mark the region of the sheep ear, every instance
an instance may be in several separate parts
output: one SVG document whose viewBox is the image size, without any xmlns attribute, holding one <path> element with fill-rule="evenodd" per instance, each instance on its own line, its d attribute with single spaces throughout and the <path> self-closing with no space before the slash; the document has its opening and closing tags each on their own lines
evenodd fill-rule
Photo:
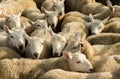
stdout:
<svg viewBox="0 0 120 79">
<path fill-rule="evenodd" d="M 94 22 L 94 19 L 92 14 L 90 12 L 89 17 L 90 21 L 93 22 Z"/>
<path fill-rule="evenodd" d="M 55 34 L 52 29 L 50 25 L 48 28 L 47 28 L 51 36 L 54 36 Z"/>
<path fill-rule="evenodd" d="M 10 33 L 10 29 L 6 26 L 8 25 L 3 25 L 3 28 L 5 32 L 9 35 Z"/>
<path fill-rule="evenodd" d="M 49 12 L 43 7 L 41 7 L 41 12 L 47 14 Z"/>
<path fill-rule="evenodd" d="M 26 26 L 26 24 L 24 23 L 22 23 L 22 28 L 21 26 L 22 30 L 25 30 Z"/>
<path fill-rule="evenodd" d="M 81 37 L 79 32 L 78 31 L 75 35 L 75 39 L 78 40 L 80 40 Z"/>
<path fill-rule="evenodd" d="M 111 17 L 108 17 L 104 19 L 101 23 L 105 24 L 106 23 L 107 23 L 110 18 Z"/>
<path fill-rule="evenodd" d="M 108 6 L 110 11 L 112 12 L 116 11 L 115 10 L 112 5 L 112 2 L 110 0 L 106 0 L 107 6 Z"/>
<path fill-rule="evenodd" d="M 30 40 L 32 38 L 26 33 L 24 33 L 24 36 L 26 40 Z"/>
<path fill-rule="evenodd" d="M 71 60 L 73 57 L 71 52 L 68 52 L 64 51 L 63 54 L 64 58 L 68 60 Z"/>
<path fill-rule="evenodd" d="M 27 21 L 32 25 L 33 25 L 35 24 L 36 23 L 30 20 Z"/>
</svg>

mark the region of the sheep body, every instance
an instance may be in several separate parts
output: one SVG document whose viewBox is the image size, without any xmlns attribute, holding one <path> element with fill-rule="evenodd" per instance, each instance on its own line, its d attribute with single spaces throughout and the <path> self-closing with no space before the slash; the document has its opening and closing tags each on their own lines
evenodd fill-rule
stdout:
<svg viewBox="0 0 120 79">
<path fill-rule="evenodd" d="M 111 56 L 94 56 L 93 60 L 90 62 L 92 63 L 94 70 L 93 68 L 93 72 L 110 72 L 115 71 L 119 69 L 120 69 L 120 63 L 119 65 L 120 61 L 118 58 L 120 58 L 120 56 L 118 55 L 113 55 Z"/>
<path fill-rule="evenodd" d="M 120 43 L 114 43 L 116 44 L 108 45 L 92 45 L 92 47 L 94 51 L 95 54 L 94 55 L 107 56 L 113 55 L 117 55 L 120 54 L 119 50 L 120 52 Z M 108 49 L 109 49 L 109 50 L 108 51 Z"/>
<path fill-rule="evenodd" d="M 87 39 L 88 43 L 89 41 L 91 45 L 100 44 L 102 44 L 107 45 L 116 43 L 120 41 L 120 34 L 116 33 L 101 33 L 101 34 L 89 36 Z"/>
<path fill-rule="evenodd" d="M 16 79 L 27 79 L 25 78 L 34 79 L 39 79 L 37 78 L 46 72 L 52 69 L 56 69 L 58 68 L 66 70 L 78 71 L 78 69 L 74 70 L 75 69 L 70 67 L 72 67 L 72 65 L 78 66 L 79 68 L 80 64 L 79 65 L 75 63 L 71 63 L 73 62 L 72 59 L 77 59 L 75 58 L 70 59 L 72 58 L 70 58 L 65 55 L 65 59 L 64 57 L 54 58 L 40 60 L 24 59 L 5 59 L 0 61 L 0 79 L 9 79 L 7 78 Z M 80 54 L 79 52 L 78 54 Z M 69 53 L 68 55 L 70 55 Z M 75 56 L 76 57 L 76 53 Z"/>
<path fill-rule="evenodd" d="M 7 58 L 8 59 L 17 58 L 21 58 L 21 56 L 16 52 L 10 48 L 6 47 L 0 47 L 0 60 L 3 59 Z"/>
<path fill-rule="evenodd" d="M 27 1 L 21 0 L 14 0 L 10 1 L 8 0 L 6 1 L 2 1 L 1 4 L 2 8 L 1 9 L 3 13 L 9 14 L 18 14 L 21 10 L 22 12 L 25 8 L 29 7 L 32 7 L 37 8 L 35 2 L 32 0 Z M 3 16 L 5 15 L 1 14 L 1 17 L 5 17 Z M 11 4 L 8 4 L 9 3 Z"/>
<path fill-rule="evenodd" d="M 119 72 L 120 70 L 109 72 L 105 72 L 91 73 L 83 73 L 73 72 L 67 71 L 60 69 L 54 69 L 49 71 L 43 75 L 38 78 L 41 79 L 64 79 L 62 78 L 67 79 L 119 79 L 120 72 L 119 74 Z"/>
</svg>

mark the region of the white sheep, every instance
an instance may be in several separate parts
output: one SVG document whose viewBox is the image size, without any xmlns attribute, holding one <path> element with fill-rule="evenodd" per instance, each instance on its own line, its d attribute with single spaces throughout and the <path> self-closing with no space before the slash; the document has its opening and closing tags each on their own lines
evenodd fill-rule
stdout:
<svg viewBox="0 0 120 79">
<path fill-rule="evenodd" d="M 105 28 L 105 23 L 107 23 L 107 21 L 108 21 L 110 17 L 105 18 L 104 20 L 94 19 L 92 15 L 93 14 L 89 14 L 90 23 L 88 24 L 88 28 L 91 36 L 92 35 L 93 35 L 101 33 L 106 27 Z"/>
<path fill-rule="evenodd" d="M 10 14 L 18 14 L 21 10 L 22 12 L 25 8 L 30 7 L 32 7 L 37 8 L 35 2 L 32 0 L 27 1 L 21 0 L 3 0 L 0 4 L 1 8 L 0 8 L 2 12 L 2 14 L 1 13 L 0 17 L 4 17 L 4 14 L 3 13 Z"/>
<path fill-rule="evenodd" d="M 116 33 L 99 33 L 101 34 L 89 36 L 87 39 L 87 40 L 91 45 L 100 44 L 106 45 L 113 44 L 119 42 L 120 42 L 120 34 Z"/>
<path fill-rule="evenodd" d="M 93 57 L 95 53 L 90 43 L 85 39 L 83 39 L 81 38 L 79 33 L 78 32 L 75 36 L 68 41 L 66 46 L 63 51 L 64 52 L 65 51 L 74 53 L 75 52 L 79 50 L 81 51 L 81 53 L 85 54 L 88 59 L 91 60 Z M 78 47 L 81 46 L 81 48 Z"/>
<path fill-rule="evenodd" d="M 120 73 L 119 74 L 120 70 L 119 69 L 115 71 L 109 72 L 104 72 L 90 73 L 83 73 L 73 72 L 67 71 L 60 69 L 54 69 L 52 70 L 51 70 L 47 72 L 38 78 L 39 79 L 119 79 L 120 75 L 119 77 Z"/>
<path fill-rule="evenodd" d="M 56 11 L 58 14 L 59 19 L 63 18 L 63 17 L 65 13 L 64 8 L 65 10 L 64 5 L 64 1 L 66 0 L 45 0 L 42 5 L 41 7 L 43 7 L 47 10 L 49 10 Z"/>
<path fill-rule="evenodd" d="M 22 15 L 25 17 L 26 17 L 31 20 L 33 21 L 40 20 L 47 20 L 48 24 L 49 25 L 53 28 L 51 29 L 56 29 L 56 26 L 58 22 L 58 16 L 57 18 L 58 14 L 54 11 L 49 11 L 42 7 L 41 10 L 43 13 L 37 11 L 33 9 L 34 10 L 32 10 L 28 8 L 24 10 Z"/>
<path fill-rule="evenodd" d="M 15 51 L 8 47 L 0 47 L 0 60 L 3 59 L 7 58 L 8 59 L 17 58 L 21 58 L 21 56 Z"/>
<path fill-rule="evenodd" d="M 26 57 L 33 58 L 37 58 L 35 59 L 41 58 L 39 59 L 44 58 L 48 58 L 52 56 L 52 52 L 51 39 L 51 35 L 47 32 L 46 28 L 40 29 L 41 28 L 38 29 L 31 33 L 33 34 L 29 35 L 31 36 L 25 35 L 26 39 L 28 42 L 28 43 L 25 50 Z"/>
<path fill-rule="evenodd" d="M 24 34 L 25 33 L 24 29 L 18 29 L 10 30 L 5 24 L 4 27 L 3 26 L 5 33 L 6 31 L 7 36 L 3 35 L 0 35 L 0 46 L 3 47 L 4 46 L 5 47 L 9 47 L 19 52 L 20 52 L 25 49 L 25 41 L 23 33 Z"/>
<path fill-rule="evenodd" d="M 68 27 L 68 31 L 64 32 L 54 33 L 52 29 L 50 28 L 48 29 L 51 36 L 52 52 L 54 57 L 55 56 L 60 56 L 63 50 L 67 44 L 67 40 L 68 42 L 67 38 L 66 38 L 69 32 L 69 28 Z"/>
<path fill-rule="evenodd" d="M 76 53 L 78 52 L 71 54 L 73 53 L 67 52 L 65 54 L 65 51 L 62 57 L 60 57 L 47 59 L 39 60 L 23 59 L 14 59 L 8 60 L 10 59 L 5 59 L 0 61 L 0 79 L 6 79 L 10 78 L 15 79 L 25 79 L 27 78 L 32 79 L 36 79 L 40 76 L 44 74 L 46 72 L 53 69 L 62 69 L 72 71 L 90 72 L 92 68 L 92 67 L 91 63 L 87 60 L 85 55 L 84 54 Z"/>
</svg>

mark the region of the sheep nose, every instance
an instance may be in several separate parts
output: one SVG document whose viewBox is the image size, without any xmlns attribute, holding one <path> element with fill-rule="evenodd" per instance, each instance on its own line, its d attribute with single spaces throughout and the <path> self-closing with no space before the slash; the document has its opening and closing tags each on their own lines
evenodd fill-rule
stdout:
<svg viewBox="0 0 120 79">
<path fill-rule="evenodd" d="M 92 70 L 94 69 L 90 69 L 90 72 L 94 71 Z"/>
<path fill-rule="evenodd" d="M 59 56 L 59 53 L 55 53 L 53 54 L 55 57 Z"/>
<path fill-rule="evenodd" d="M 19 48 L 21 51 L 23 49 L 23 45 L 20 45 Z"/>
<path fill-rule="evenodd" d="M 38 53 L 34 53 L 34 57 L 37 58 L 38 57 Z"/>
</svg>

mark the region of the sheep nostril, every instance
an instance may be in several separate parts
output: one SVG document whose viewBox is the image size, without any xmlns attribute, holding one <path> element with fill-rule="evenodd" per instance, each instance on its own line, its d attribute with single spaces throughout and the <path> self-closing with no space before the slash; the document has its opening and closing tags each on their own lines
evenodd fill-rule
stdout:
<svg viewBox="0 0 120 79">
<path fill-rule="evenodd" d="M 19 48 L 20 49 L 22 50 L 23 49 L 23 45 L 20 45 Z"/>
<path fill-rule="evenodd" d="M 91 73 L 93 70 L 94 69 L 90 69 Z"/>
<path fill-rule="evenodd" d="M 38 57 L 38 53 L 34 53 L 34 57 L 37 58 Z"/>
<path fill-rule="evenodd" d="M 54 56 L 57 57 L 60 55 L 58 53 L 54 53 Z"/>
<path fill-rule="evenodd" d="M 61 16 L 62 14 L 60 11 L 59 15 Z"/>
</svg>

